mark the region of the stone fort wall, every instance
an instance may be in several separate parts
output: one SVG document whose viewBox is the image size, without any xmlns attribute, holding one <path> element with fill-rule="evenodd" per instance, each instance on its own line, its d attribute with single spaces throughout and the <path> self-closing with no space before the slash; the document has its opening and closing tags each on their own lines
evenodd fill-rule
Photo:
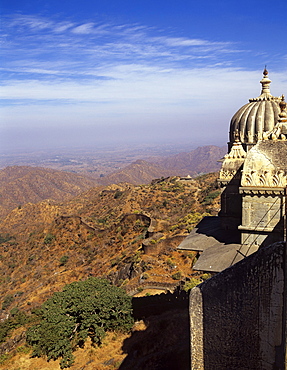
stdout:
<svg viewBox="0 0 287 370">
<path fill-rule="evenodd" d="M 260 249 L 255 253 L 191 290 L 190 298 L 191 350 L 191 369 L 204 370 L 224 369 L 233 370 L 233 369 L 248 370 L 262 369 L 266 370 L 285 369 L 285 331 L 286 313 L 284 288 L 285 284 L 285 243 L 281 242 Z"/>
</svg>

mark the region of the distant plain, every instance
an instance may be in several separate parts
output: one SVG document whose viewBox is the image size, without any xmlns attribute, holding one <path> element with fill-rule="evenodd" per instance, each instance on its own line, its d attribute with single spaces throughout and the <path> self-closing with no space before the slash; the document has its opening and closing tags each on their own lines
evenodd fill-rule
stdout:
<svg viewBox="0 0 287 370">
<path fill-rule="evenodd" d="M 131 144 L 112 146 L 113 145 L 77 148 L 64 148 L 54 149 L 9 151 L 8 150 L 0 152 L 0 169 L 10 166 L 33 166 L 56 169 L 57 170 L 72 172 L 97 178 L 101 176 L 105 176 L 111 173 L 121 169 L 126 166 L 139 159 L 151 162 L 158 162 L 160 159 L 196 149 L 195 145 L 184 143 L 167 143 L 165 144 L 143 144 L 131 145 Z"/>
</svg>

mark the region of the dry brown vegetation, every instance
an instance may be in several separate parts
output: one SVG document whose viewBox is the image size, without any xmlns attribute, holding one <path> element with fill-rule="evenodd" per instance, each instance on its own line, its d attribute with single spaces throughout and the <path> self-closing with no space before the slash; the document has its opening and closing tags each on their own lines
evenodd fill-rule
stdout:
<svg viewBox="0 0 287 370">
<path fill-rule="evenodd" d="M 0 217 L 6 216 L 10 211 L 17 207 L 20 207 L 28 202 L 35 203 L 46 199 L 50 199 L 56 201 L 64 201 L 81 193 L 96 185 L 96 180 L 81 176 L 76 174 L 39 167 L 17 166 L 10 166 L 0 171 Z"/>
<path fill-rule="evenodd" d="M 0 224 L 1 231 L 0 250 L 0 283 L 2 302 L 10 295 L 12 300 L 2 312 L 2 320 L 14 306 L 28 312 L 37 307 L 54 292 L 60 290 L 65 284 L 92 276 L 106 277 L 116 285 L 124 287 L 128 291 L 141 290 L 149 284 L 176 285 L 182 280 L 195 276 L 192 267 L 196 257 L 195 253 L 178 251 L 176 247 L 201 218 L 203 214 L 216 214 L 218 210 L 219 192 L 216 186 L 217 174 L 211 174 L 186 182 L 181 181 L 176 177 L 159 180 L 147 185 L 136 186 L 124 184 L 93 188 L 64 203 L 45 201 L 35 204 L 27 204 L 13 210 Z M 146 368 L 162 369 L 149 364 L 161 355 L 155 348 L 149 348 L 147 339 L 160 329 L 155 322 L 160 319 L 154 319 L 152 326 L 146 322 L 147 327 L 142 334 L 133 334 L 131 338 L 118 337 L 115 344 L 112 339 L 116 334 L 110 334 L 107 344 L 100 348 L 92 348 L 89 344 L 75 356 L 82 364 L 73 365 L 72 369 L 117 369 L 124 358 L 121 346 L 125 338 L 123 349 L 130 353 L 135 351 L 134 358 L 146 358 Z M 29 359 L 29 354 L 18 352 L 13 358 L 4 362 L 2 369 L 51 369 L 59 369 L 59 364 L 46 363 L 43 359 Z M 134 350 L 133 338 L 138 337 L 146 344 L 146 349 Z M 121 369 L 134 368 L 129 357 L 122 364 Z M 146 252 L 143 248 L 144 240 L 147 247 Z M 115 355 L 110 348 L 115 345 Z M 96 355 L 101 359 L 95 364 Z M 169 346 L 174 345 L 171 339 Z M 150 223 L 152 218 L 152 231 Z"/>
</svg>

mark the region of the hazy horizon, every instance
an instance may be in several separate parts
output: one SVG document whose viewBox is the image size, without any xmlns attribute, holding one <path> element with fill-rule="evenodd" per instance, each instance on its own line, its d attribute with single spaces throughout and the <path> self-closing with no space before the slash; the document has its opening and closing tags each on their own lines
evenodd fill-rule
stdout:
<svg viewBox="0 0 287 370">
<path fill-rule="evenodd" d="M 227 3 L 208 0 L 203 3 L 184 0 L 180 2 L 150 1 L 111 0 L 107 2 L 39 0 L 32 0 L 28 2 L 2 0 L 1 5 L 2 56 L 1 61 L 2 80 L 0 114 L 0 152 L 7 151 L 70 148 L 98 145 L 110 145 L 175 142 L 189 142 L 194 146 L 223 143 L 228 141 L 229 122 L 234 113 L 250 99 L 260 95 L 262 72 L 266 64 L 272 81 L 271 92 L 275 97 L 287 93 L 287 53 L 281 37 L 286 33 L 287 4 L 284 0 L 264 5 L 264 1 L 231 0 Z"/>
<path fill-rule="evenodd" d="M 172 145 L 176 147 L 184 146 L 188 146 L 193 149 L 200 146 L 211 145 L 221 146 L 226 144 L 227 140 L 227 133 L 225 138 L 219 137 L 209 138 L 202 138 L 200 134 L 182 135 L 176 131 L 171 134 L 172 129 L 168 132 L 154 133 L 151 128 L 144 136 L 144 128 L 141 135 L 138 130 L 134 132 L 126 127 L 125 131 L 122 126 L 118 131 L 114 129 L 111 133 L 107 130 L 99 130 L 99 128 L 86 128 L 86 130 L 79 130 L 72 128 L 44 129 L 24 129 L 1 131 L 1 137 L 0 154 L 9 152 L 12 153 L 24 151 L 55 150 L 62 150 L 60 149 L 71 150 L 101 148 L 129 146 L 134 147 L 150 145 L 157 146 Z"/>
</svg>

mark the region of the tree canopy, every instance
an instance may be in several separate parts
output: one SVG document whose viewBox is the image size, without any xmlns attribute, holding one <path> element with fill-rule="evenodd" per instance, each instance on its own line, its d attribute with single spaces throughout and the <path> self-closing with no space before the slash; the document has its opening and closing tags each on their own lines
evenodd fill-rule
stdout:
<svg viewBox="0 0 287 370">
<path fill-rule="evenodd" d="M 33 356 L 47 355 L 48 360 L 53 359 L 61 358 L 61 368 L 69 367 L 73 362 L 74 358 L 72 352 L 78 346 L 83 346 L 86 339 L 89 336 L 94 344 L 100 344 L 107 331 L 111 330 L 126 331 L 130 330 L 133 322 L 132 315 L 131 297 L 128 296 L 124 290 L 110 284 L 107 280 L 91 277 L 86 280 L 72 283 L 65 286 L 63 291 L 54 293 L 37 311 L 36 313 L 39 318 L 39 323 L 29 328 L 27 332 L 27 342 L 34 347 Z"/>
</svg>

